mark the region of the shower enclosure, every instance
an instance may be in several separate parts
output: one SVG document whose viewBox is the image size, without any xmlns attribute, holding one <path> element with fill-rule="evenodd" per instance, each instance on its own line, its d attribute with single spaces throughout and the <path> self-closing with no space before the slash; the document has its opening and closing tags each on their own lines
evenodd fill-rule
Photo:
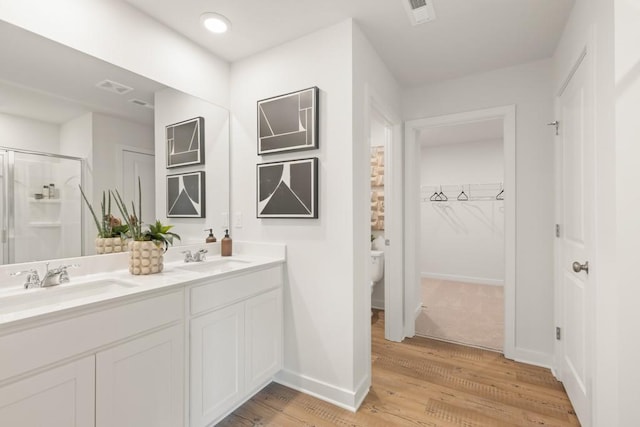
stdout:
<svg viewBox="0 0 640 427">
<path fill-rule="evenodd" d="M 2 264 L 17 263 L 78 256 L 83 255 L 83 219 L 79 185 L 83 184 L 84 159 L 74 157 L 4 148 L 0 148 L 0 224 L 2 228 L 0 251 L 0 260 Z"/>
</svg>

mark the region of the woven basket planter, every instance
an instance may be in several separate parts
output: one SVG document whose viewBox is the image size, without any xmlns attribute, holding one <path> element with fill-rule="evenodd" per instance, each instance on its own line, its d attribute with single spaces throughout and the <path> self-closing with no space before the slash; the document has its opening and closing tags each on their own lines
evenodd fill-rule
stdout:
<svg viewBox="0 0 640 427">
<path fill-rule="evenodd" d="M 109 238 L 99 238 L 101 237 L 95 239 L 95 249 L 97 254 L 107 254 L 125 252 L 127 251 L 127 241 L 119 237 Z"/>
<path fill-rule="evenodd" d="M 163 257 L 164 249 L 161 243 L 158 244 L 152 241 L 129 241 L 129 270 L 131 274 L 138 275 L 145 275 L 159 273 L 163 270 Z"/>
</svg>

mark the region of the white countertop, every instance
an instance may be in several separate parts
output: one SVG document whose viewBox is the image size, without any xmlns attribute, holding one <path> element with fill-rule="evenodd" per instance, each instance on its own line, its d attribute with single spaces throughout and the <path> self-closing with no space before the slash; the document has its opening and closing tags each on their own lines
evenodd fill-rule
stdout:
<svg viewBox="0 0 640 427">
<path fill-rule="evenodd" d="M 172 257 L 167 257 L 170 261 L 165 261 L 163 272 L 149 275 L 132 275 L 125 269 L 81 275 L 74 275 L 74 270 L 69 270 L 71 282 L 55 286 L 44 288 L 26 289 L 19 287 L 0 288 L 0 329 L 24 322 L 82 309 L 93 308 L 99 305 L 118 302 L 147 295 L 156 292 L 168 291 L 189 285 L 221 279 L 243 273 L 266 268 L 284 263 L 284 250 L 280 253 L 254 255 L 242 254 L 224 258 L 219 255 L 208 256 L 204 262 L 194 263 L 185 263 Z"/>
</svg>

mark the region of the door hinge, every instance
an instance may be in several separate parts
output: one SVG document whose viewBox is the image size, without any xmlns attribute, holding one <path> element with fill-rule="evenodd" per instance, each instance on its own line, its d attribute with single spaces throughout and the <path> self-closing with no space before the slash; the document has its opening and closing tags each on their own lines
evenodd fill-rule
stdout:
<svg viewBox="0 0 640 427">
<path fill-rule="evenodd" d="M 559 121 L 556 120 L 554 121 L 546 124 L 549 126 L 555 126 L 556 135 L 559 135 Z"/>
<path fill-rule="evenodd" d="M 560 327 L 556 327 L 556 340 L 561 340 L 561 329 Z"/>
<path fill-rule="evenodd" d="M 560 236 L 560 226 L 559 224 L 555 224 L 555 235 L 558 239 Z"/>
</svg>

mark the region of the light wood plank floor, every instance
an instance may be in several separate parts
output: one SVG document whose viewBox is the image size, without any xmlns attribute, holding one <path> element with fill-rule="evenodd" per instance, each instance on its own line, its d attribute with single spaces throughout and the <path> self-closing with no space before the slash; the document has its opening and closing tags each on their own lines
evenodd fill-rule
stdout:
<svg viewBox="0 0 640 427">
<path fill-rule="evenodd" d="M 275 383 L 268 386 L 221 422 L 219 426 L 444 426 L 580 426 L 561 383 L 555 380 L 549 370 L 507 360 L 499 353 L 423 338 L 406 339 L 402 344 L 384 340 L 384 313 L 376 311 L 372 319 L 372 362 L 373 374 L 371 390 L 359 410 L 355 414 Z"/>
</svg>

